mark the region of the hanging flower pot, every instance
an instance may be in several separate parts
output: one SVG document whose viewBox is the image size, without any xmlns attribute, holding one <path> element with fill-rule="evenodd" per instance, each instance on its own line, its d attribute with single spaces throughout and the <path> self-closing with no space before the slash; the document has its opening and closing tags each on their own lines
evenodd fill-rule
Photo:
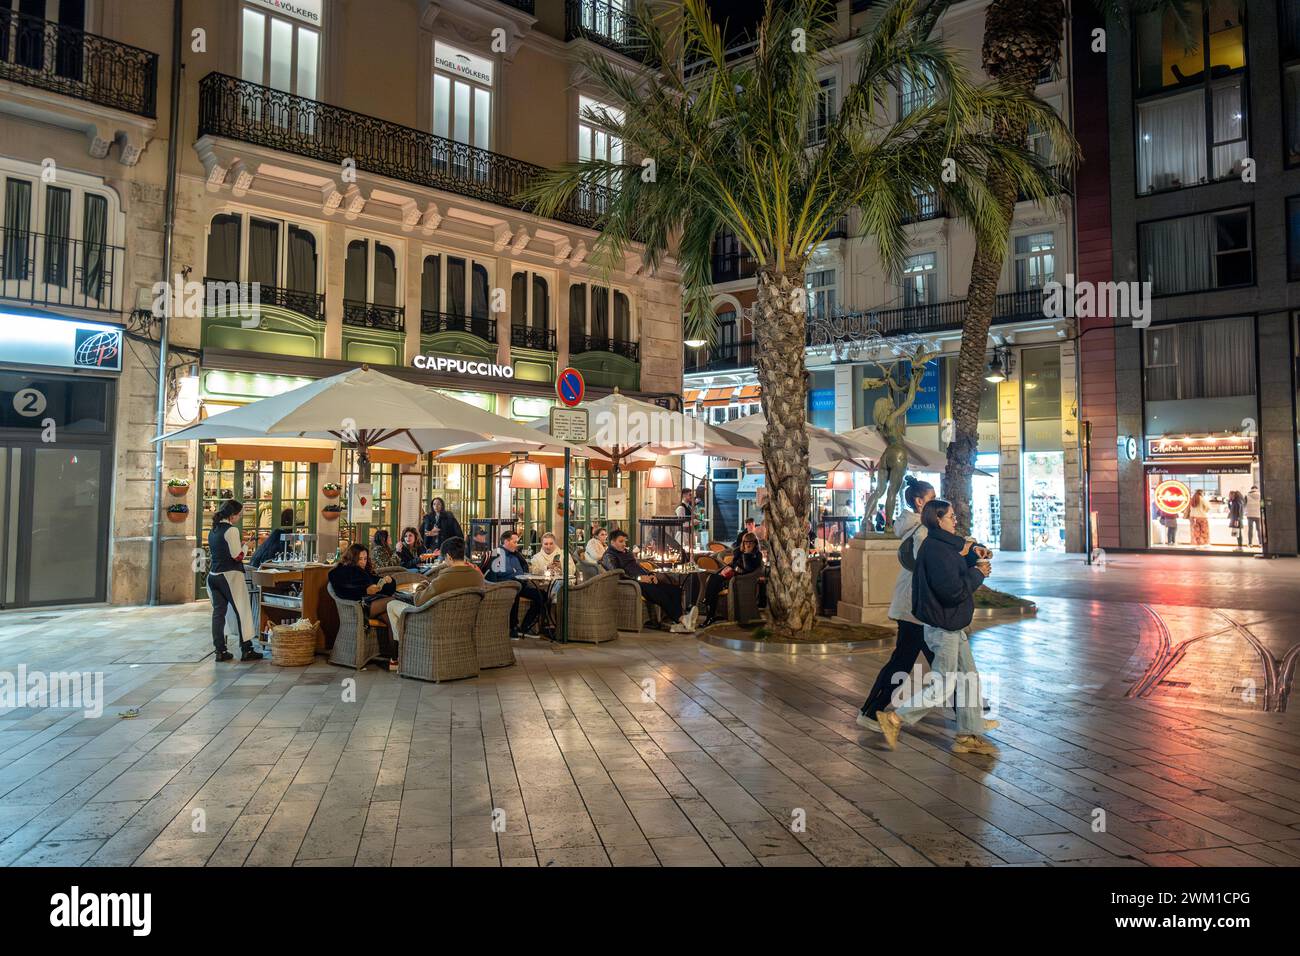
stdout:
<svg viewBox="0 0 1300 956">
<path fill-rule="evenodd" d="M 342 509 L 340 505 L 326 505 L 321 512 L 323 518 L 331 521 L 339 519 Z"/>
<path fill-rule="evenodd" d="M 341 489 L 340 485 L 335 483 L 328 483 L 322 486 L 322 493 L 326 498 L 331 499 L 337 498 L 339 496 Z"/>
<path fill-rule="evenodd" d="M 179 523 L 186 520 L 189 512 L 188 506 L 184 504 L 174 504 L 167 508 L 167 514 L 168 520 L 174 523 Z"/>
<path fill-rule="evenodd" d="M 167 487 L 168 491 L 172 496 L 179 497 L 184 497 L 189 489 L 190 483 L 187 479 L 182 479 L 175 478 L 167 480 Z"/>
</svg>

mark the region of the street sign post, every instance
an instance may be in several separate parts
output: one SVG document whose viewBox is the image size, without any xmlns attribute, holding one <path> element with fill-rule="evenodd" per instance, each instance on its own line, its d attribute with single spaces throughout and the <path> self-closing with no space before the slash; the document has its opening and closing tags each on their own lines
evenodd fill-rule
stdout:
<svg viewBox="0 0 1300 956">
<path fill-rule="evenodd" d="M 553 437 L 567 442 L 584 443 L 588 440 L 589 410 L 575 407 L 581 401 L 585 388 L 580 373 L 572 369 L 565 369 L 556 380 L 556 394 L 567 408 L 552 407 L 550 411 L 550 432 Z M 571 489 L 570 484 L 571 462 L 571 450 L 566 445 L 564 460 L 562 519 L 562 585 L 563 601 L 561 620 L 560 642 L 567 642 L 569 603 Z"/>
</svg>

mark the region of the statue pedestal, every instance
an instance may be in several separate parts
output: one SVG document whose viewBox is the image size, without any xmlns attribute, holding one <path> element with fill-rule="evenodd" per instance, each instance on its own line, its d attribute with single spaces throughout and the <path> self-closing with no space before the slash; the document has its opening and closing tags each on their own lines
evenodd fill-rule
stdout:
<svg viewBox="0 0 1300 956">
<path fill-rule="evenodd" d="M 888 611 L 900 566 L 897 557 L 899 541 L 896 537 L 873 536 L 849 541 L 841 556 L 841 596 L 835 616 L 851 623 L 890 626 Z"/>
</svg>

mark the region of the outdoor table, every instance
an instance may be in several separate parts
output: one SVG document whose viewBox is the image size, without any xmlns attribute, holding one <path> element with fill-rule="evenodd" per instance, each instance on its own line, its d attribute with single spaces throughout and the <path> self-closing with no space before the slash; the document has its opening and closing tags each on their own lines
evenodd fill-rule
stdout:
<svg viewBox="0 0 1300 956">
<path fill-rule="evenodd" d="M 549 629 L 554 636 L 559 625 L 555 618 L 556 599 L 563 580 L 562 575 L 528 574 L 517 575 L 515 579 L 534 585 L 542 593 L 544 602 L 541 614 L 543 622 L 543 629 Z M 578 583 L 577 576 L 570 575 L 570 585 Z"/>
<path fill-rule="evenodd" d="M 698 604 L 703 594 L 708 577 L 715 572 L 692 566 L 682 568 L 657 570 L 652 574 L 661 576 L 671 583 L 680 587 L 683 595 L 683 614 L 687 611 L 692 604 Z M 688 602 L 688 583 L 694 579 L 695 584 L 694 601 Z"/>
</svg>

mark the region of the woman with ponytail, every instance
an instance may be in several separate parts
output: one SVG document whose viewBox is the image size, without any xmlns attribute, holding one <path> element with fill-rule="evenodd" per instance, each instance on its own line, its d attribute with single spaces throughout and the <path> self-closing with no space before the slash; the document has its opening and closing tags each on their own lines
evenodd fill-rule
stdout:
<svg viewBox="0 0 1300 956">
<path fill-rule="evenodd" d="M 243 510 L 242 502 L 231 499 L 223 502 L 215 514 L 213 527 L 208 534 L 208 567 L 207 584 L 212 606 L 212 635 L 216 661 L 221 662 L 233 659 L 233 655 L 227 650 L 225 628 L 228 611 L 233 607 L 238 620 L 241 652 L 241 661 L 261 660 L 263 656 L 252 648 L 252 636 L 257 633 L 257 626 L 253 618 L 243 566 L 244 550 L 239 530 L 233 522 Z"/>
</svg>

